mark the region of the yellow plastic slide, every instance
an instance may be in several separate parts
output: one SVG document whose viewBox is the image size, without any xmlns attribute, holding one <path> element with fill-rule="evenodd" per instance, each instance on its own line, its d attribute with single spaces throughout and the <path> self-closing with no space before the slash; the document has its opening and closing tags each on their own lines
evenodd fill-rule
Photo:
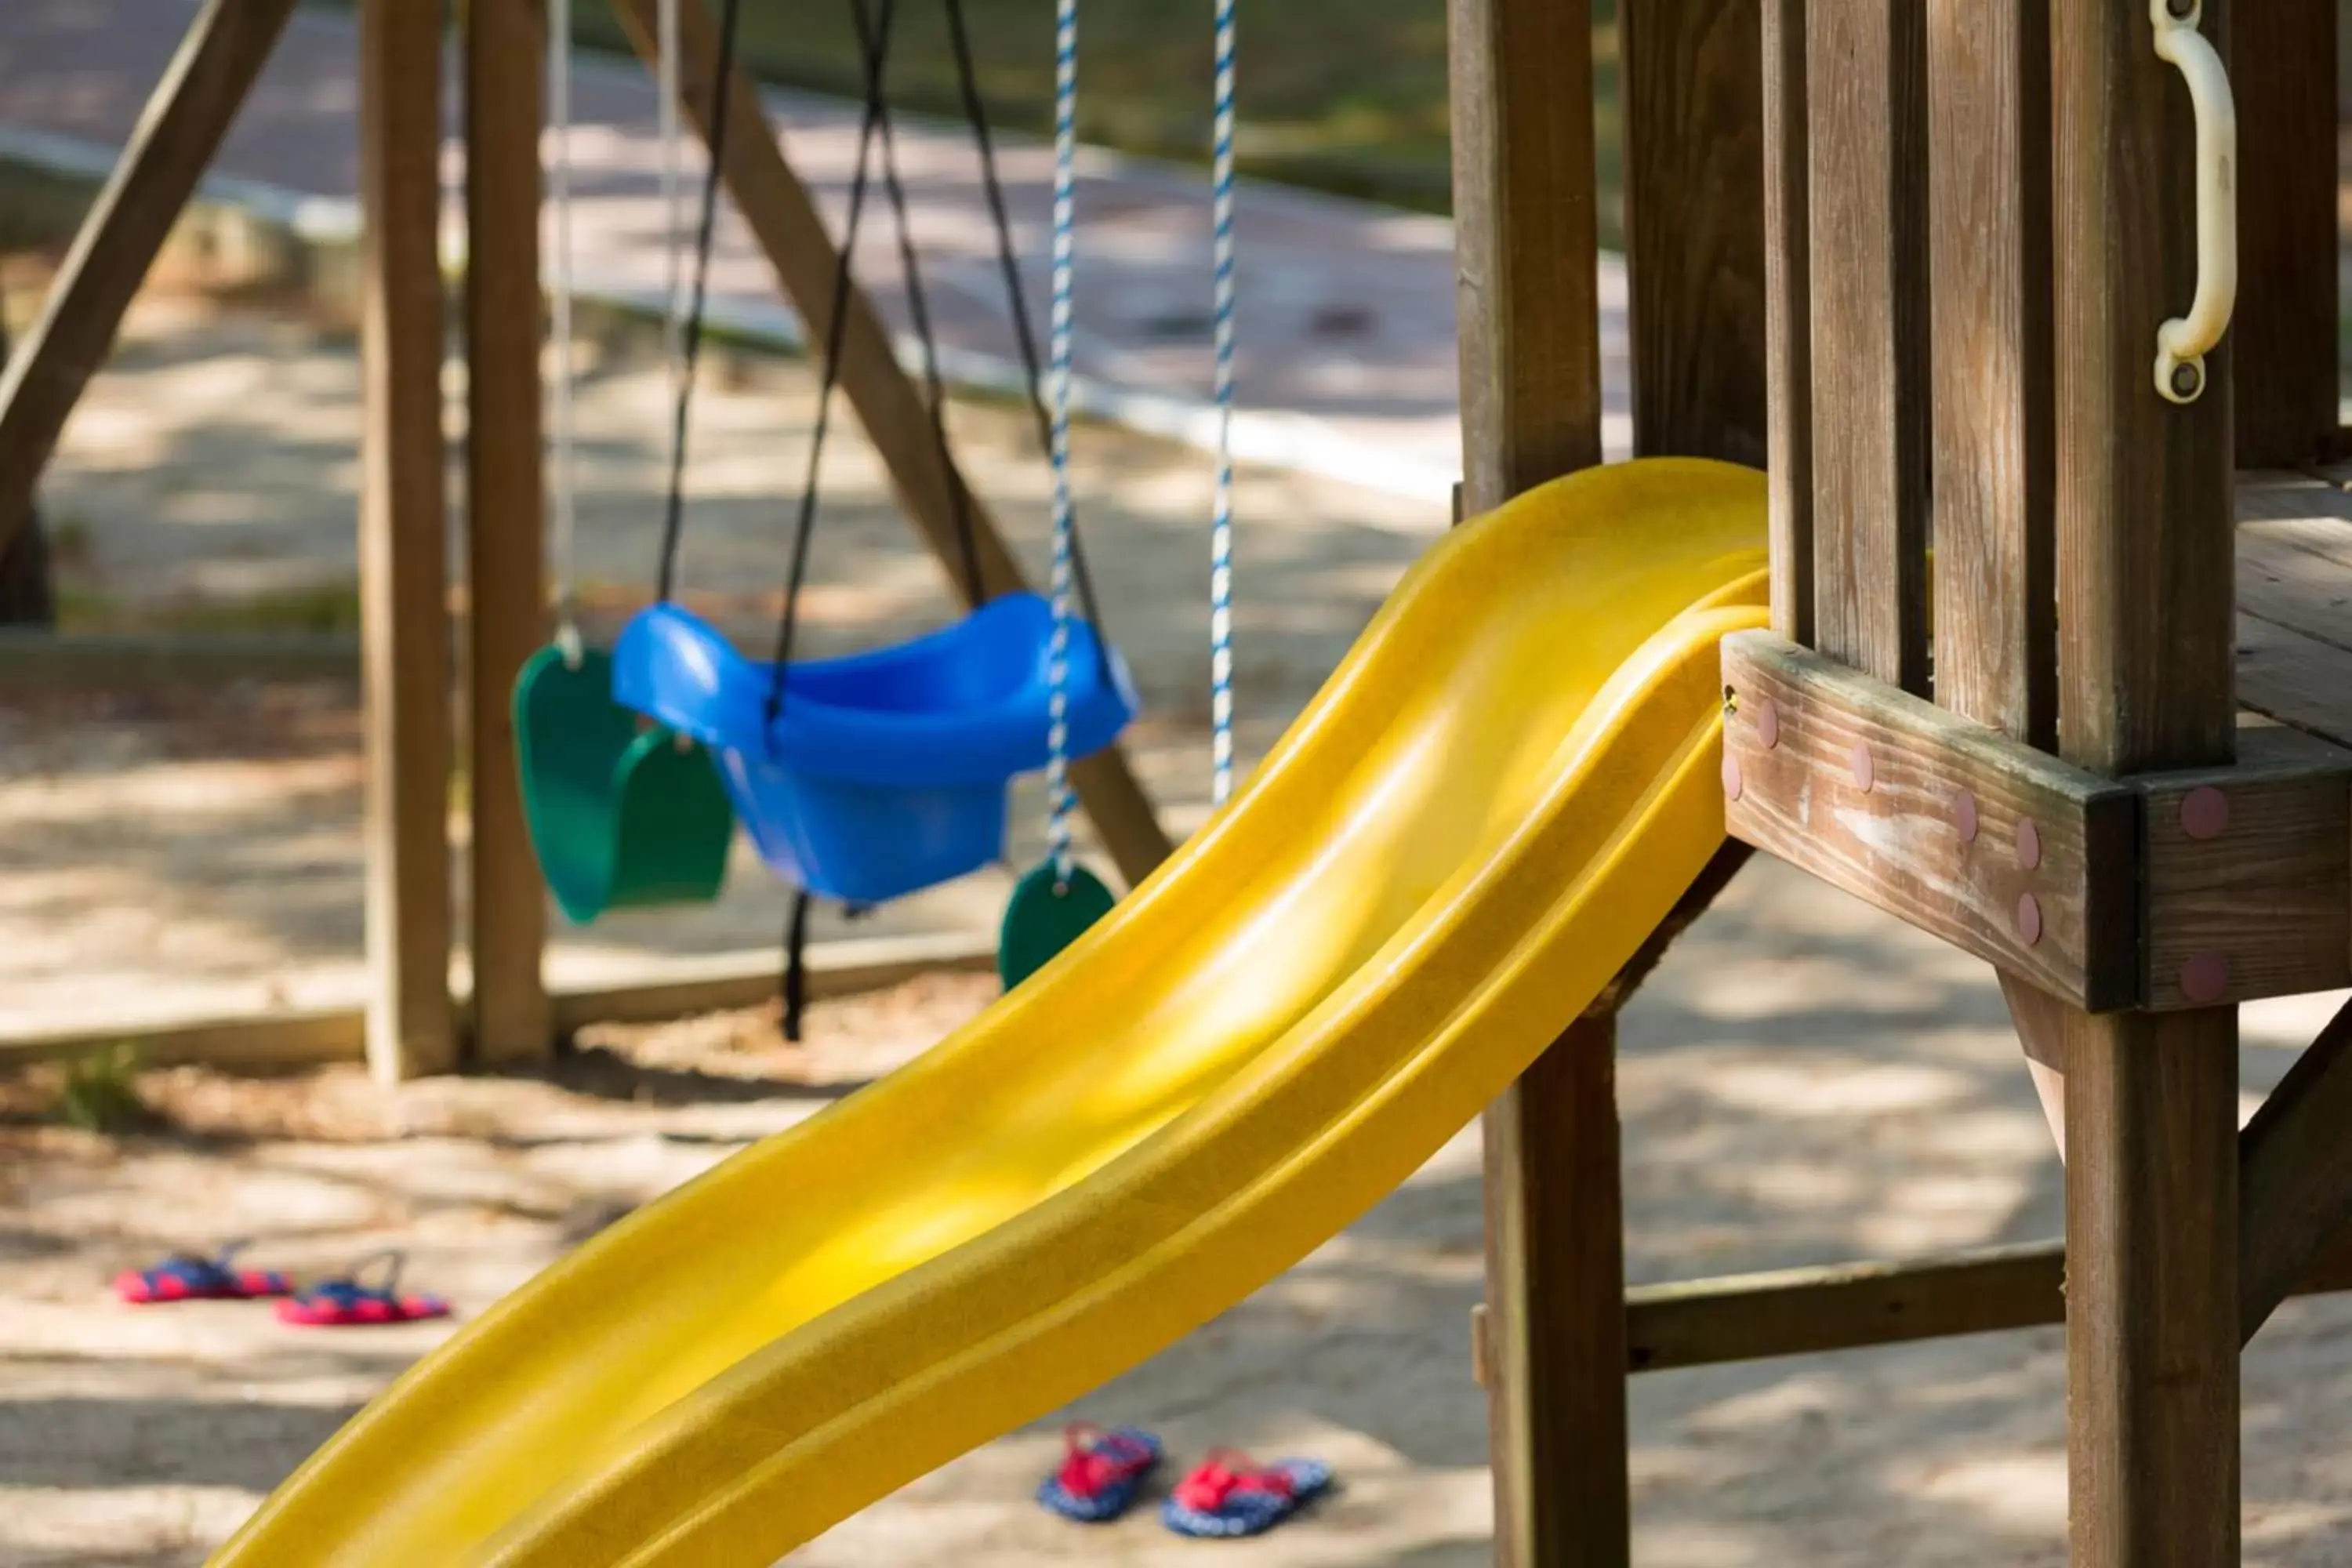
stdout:
<svg viewBox="0 0 2352 1568">
<path fill-rule="evenodd" d="M 1719 637 L 1761 621 L 1763 481 L 1746 469 L 1660 459 L 1576 475 L 1455 531 L 1414 568 L 1314 702 L 1233 803 L 1053 965 L 909 1067 L 630 1216 L 515 1292 L 382 1394 L 288 1481 L 215 1561 L 227 1568 L 758 1568 L 909 1479 L 1137 1363 L 1267 1281 L 1389 1192 L 1478 1111 L 1571 1020 L 1661 919 L 1721 840 Z"/>
</svg>

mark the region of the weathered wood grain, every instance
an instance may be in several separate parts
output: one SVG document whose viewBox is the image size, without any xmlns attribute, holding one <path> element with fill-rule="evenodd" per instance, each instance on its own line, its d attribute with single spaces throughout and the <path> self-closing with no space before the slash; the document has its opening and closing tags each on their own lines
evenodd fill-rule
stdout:
<svg viewBox="0 0 2352 1568">
<path fill-rule="evenodd" d="M 1723 677 L 1733 709 L 1726 722 L 1727 780 L 1735 767 L 1740 787 L 1726 805 L 1727 831 L 2080 1005 L 2107 1009 L 2137 1001 L 2134 791 L 2014 743 L 1997 733 L 1765 632 L 1726 639 Z M 1867 757 L 1867 788 L 1856 773 Z"/>
<path fill-rule="evenodd" d="M 1850 0 L 1811 8 L 1807 32 L 1815 647 L 1913 693 L 1927 689 L 1927 546 L 1930 468 L 1927 237 L 1925 9 L 1916 0 Z"/>
<path fill-rule="evenodd" d="M 2232 321 L 2236 460 L 2241 467 L 2288 466 L 2321 460 L 2336 447 L 2338 401 L 2336 140 L 2336 5 L 2334 0 L 2267 0 L 2236 28 L 2231 42 L 2231 75 L 2238 110 L 2237 240 L 2242 285 Z"/>
<path fill-rule="evenodd" d="M 1590 7 L 1584 0 L 1451 0 L 1449 15 L 1453 180 L 1465 501 L 1471 513 L 1481 512 L 1538 483 L 1601 461 L 1601 394 Z"/>
<path fill-rule="evenodd" d="M 1814 570 L 1808 123 L 1806 79 L 1806 0 L 1761 0 L 1760 29 L 1763 61 L 1764 170 L 1769 588 L 1773 630 L 1789 641 L 1811 647 L 1814 640 Z"/>
<path fill-rule="evenodd" d="M 1633 0 L 1619 12 L 1634 437 L 1635 454 L 1708 457 L 1759 467 L 1767 457 L 1763 114 L 1759 0 Z"/>
<path fill-rule="evenodd" d="M 1579 1021 L 1485 1115 L 1486 1304 L 1482 1334 L 1494 1480 L 1494 1553 L 1502 1568 L 1624 1568 L 1631 1552 L 1622 1308 L 1622 1197 L 1614 1086 L 1614 1020 L 1603 1015 Z M 1526 489 L 1600 460 L 1601 393 L 1590 6 L 1582 0 L 1448 0 L 1464 478 L 1460 510 L 1485 511 Z"/>
<path fill-rule="evenodd" d="M 2193 296 L 2197 264 L 2194 130 L 2176 71 L 2154 54 L 2147 7 L 2119 0 L 2053 7 L 2053 178 L 2061 749 L 2068 760 L 2108 774 L 2225 763 L 2233 747 L 2230 341 L 2208 360 L 2209 394 L 2185 407 L 2161 398 L 2151 383 L 2156 330 Z M 2240 1560 L 2236 1014 L 2221 1006 L 2173 1014 L 2069 1015 L 2066 1032 L 2070 1533 L 2074 1568 L 2226 1568 Z M 2231 5 L 2205 0 L 2203 28 L 2226 50 Z"/>
<path fill-rule="evenodd" d="M 2065 1255 L 2062 1243 L 2044 1243 L 1994 1248 L 1916 1261 L 1843 1263 L 1634 1288 L 1626 1296 L 1630 1370 L 1650 1372 L 2059 1324 L 2064 1321 Z M 2340 1228 L 2331 1240 L 2309 1258 L 2281 1295 L 2330 1293 L 2352 1289 L 2352 1247 Z"/>
<path fill-rule="evenodd" d="M 2147 1007 L 2168 1009 L 2338 988 L 2352 984 L 2352 754 L 2281 726 L 2241 729 L 2237 763 L 2223 769 L 2168 773 L 2142 780 L 2143 995 Z"/>
<path fill-rule="evenodd" d="M 1937 701 L 1958 713 L 2046 750 L 2055 744 L 2054 418 L 2051 336 L 2049 24 L 2046 0 L 1930 0 L 1927 9 L 1930 139 L 1928 248 L 1933 286 L 1933 517 Z"/>
<path fill-rule="evenodd" d="M 2242 1134 L 2240 1308 L 2242 1338 L 2249 1341 L 2321 1255 L 2352 1228 L 2352 1141 L 2344 1134 L 2352 1119 L 2352 1004 L 2336 1015 L 2271 1094 Z"/>
</svg>

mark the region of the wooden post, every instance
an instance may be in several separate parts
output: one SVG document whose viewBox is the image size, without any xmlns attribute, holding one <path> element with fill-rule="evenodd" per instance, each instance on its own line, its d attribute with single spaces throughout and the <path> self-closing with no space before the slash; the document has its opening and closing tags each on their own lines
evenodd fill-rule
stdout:
<svg viewBox="0 0 2352 1568">
<path fill-rule="evenodd" d="M 2109 773 L 2228 761 L 2233 735 L 2231 456 L 2227 347 L 2210 361 L 2207 395 L 2185 407 L 2162 399 L 2150 383 L 2158 325 L 2181 310 L 2195 289 L 2195 162 L 2187 94 L 2151 47 L 2149 9 L 2143 0 L 2073 0 L 2053 8 L 2056 327 L 2061 749 L 2069 759 Z M 2065 1019 L 2071 1535 L 2074 1568 L 2218 1568 L 2239 1561 L 2239 1220 L 2235 1010 L 2218 1008 L 2165 1015 L 2070 1013 Z M 2229 37 L 2225 0 L 2207 0 L 2204 30 L 2219 42 Z"/>
<path fill-rule="evenodd" d="M 446 826 L 450 752 L 448 616 L 446 588 L 442 409 L 443 301 L 437 253 L 441 8 L 407 0 L 362 0 L 359 17 L 362 226 L 361 256 L 364 417 L 361 555 L 366 760 L 367 937 L 372 984 L 367 1031 L 370 1067 L 381 1082 L 448 1070 L 457 1062 L 447 973 L 452 929 Z"/>
<path fill-rule="evenodd" d="M 1496 1497 L 1496 1560 L 1507 1568 L 1597 1568 L 1630 1563 L 1630 1521 L 1620 1126 L 1614 1093 L 1616 1032 L 1613 1016 L 1580 1019 L 1535 1062 L 1485 1121 L 1486 1312 L 1485 1316 L 1490 1454 Z"/>
<path fill-rule="evenodd" d="M 2338 394 L 2336 142 L 2336 6 L 2334 0 L 2270 0 L 2241 19 L 2231 42 L 2231 71 L 2239 113 L 2240 184 L 2237 210 L 2242 288 L 2232 325 L 2237 461 L 2241 467 L 2297 467 L 2331 458 L 2336 445 Z"/>
<path fill-rule="evenodd" d="M 982 589 L 990 596 L 1023 586 L 1024 577 L 984 505 L 939 447 L 922 395 L 896 359 L 887 330 L 865 292 L 853 286 L 845 298 L 839 383 L 890 477 L 901 506 L 946 571 L 953 592 L 964 594 L 958 516 L 968 517 L 977 549 Z M 739 68 L 729 94 L 730 120 L 722 174 L 726 185 L 814 343 L 827 337 L 838 252 L 809 192 L 785 161 L 751 79 Z M 1072 764 L 1071 779 L 1081 804 L 1121 874 L 1132 884 L 1164 860 L 1171 847 L 1122 751 L 1115 745 Z M 682 115 L 709 140 L 719 30 L 706 5 L 680 0 L 680 85 Z M 614 9 L 637 51 L 649 64 L 656 59 L 656 0 L 614 0 Z"/>
<path fill-rule="evenodd" d="M 1926 218 L 1925 19 L 1917 0 L 1850 0 L 1811 8 L 1804 43 L 1807 49 L 1815 644 L 1822 652 L 1915 693 L 1927 689 L 1927 542 L 1929 474 Z"/>
<path fill-rule="evenodd" d="M 1489 1405 L 1496 1559 L 1506 1568 L 1623 1568 L 1629 1558 L 1621 1195 L 1613 1080 L 1614 1023 L 1602 1016 L 1575 1025 L 1486 1113 L 1486 1300 L 1481 1328 Z M 1465 476 L 1463 500 L 1473 512 L 1600 458 L 1601 405 L 1590 12 L 1579 0 L 1452 0 L 1449 15 Z"/>
<path fill-rule="evenodd" d="M 1449 29 L 1465 503 L 1475 514 L 1536 485 L 1601 461 L 1601 404 L 1589 5 L 1579 0 L 1451 0 Z"/>
<path fill-rule="evenodd" d="M 1937 703 L 2043 750 L 2055 747 L 2054 386 L 2052 355 L 2049 20 L 2047 0 L 1931 0 L 1927 8 L 1930 276 L 1937 305 L 1932 319 L 1934 595 L 1939 637 L 1933 681 Z M 2063 1009 L 2021 977 L 2004 973 L 2000 981 L 2062 1160 L 2064 1151 Z"/>
<path fill-rule="evenodd" d="M 1764 112 L 1759 0 L 1627 0 L 1620 11 L 1624 158 L 1635 453 L 1709 457 L 1756 466 L 1767 459 Z"/>
<path fill-rule="evenodd" d="M 1809 177 L 1805 0 L 1762 0 L 1760 27 L 1763 66 L 1764 174 L 1769 577 L 1773 629 L 1794 643 L 1815 645 Z"/>
<path fill-rule="evenodd" d="M 473 1057 L 483 1064 L 548 1059 L 554 1047 L 541 970 L 546 901 L 520 801 L 511 697 L 517 672 L 545 636 L 540 233 L 544 18 L 539 0 L 470 0 L 466 8 L 467 479 L 467 692 L 471 833 L 469 857 Z"/>
<path fill-rule="evenodd" d="M 293 0 L 207 0 L 159 81 L 121 158 L 76 235 L 38 320 L 0 376 L 0 555 L 30 513 L 36 484 L 79 397 L 110 352 L 125 311 L 266 62 L 293 7 Z"/>
</svg>

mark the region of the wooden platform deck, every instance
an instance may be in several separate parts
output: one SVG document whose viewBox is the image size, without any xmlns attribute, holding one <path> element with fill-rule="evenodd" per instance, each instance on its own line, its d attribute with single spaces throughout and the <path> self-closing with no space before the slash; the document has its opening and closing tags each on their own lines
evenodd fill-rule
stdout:
<svg viewBox="0 0 2352 1568">
<path fill-rule="evenodd" d="M 2248 473 L 2238 485 L 2237 575 L 2238 638 L 2237 690 L 2241 707 L 2352 748 L 2352 463 L 2315 474 Z"/>
</svg>

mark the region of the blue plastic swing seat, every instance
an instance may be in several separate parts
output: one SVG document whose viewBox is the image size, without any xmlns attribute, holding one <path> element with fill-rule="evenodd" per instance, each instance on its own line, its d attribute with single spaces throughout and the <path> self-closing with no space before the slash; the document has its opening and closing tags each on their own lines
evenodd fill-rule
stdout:
<svg viewBox="0 0 2352 1568">
<path fill-rule="evenodd" d="M 707 745 L 760 854 L 777 873 L 813 894 L 862 906 L 958 878 L 1003 858 L 1010 780 L 1048 763 L 1052 612 L 1045 599 L 1022 591 L 998 597 L 949 627 L 900 644 L 843 658 L 791 663 L 775 720 L 767 719 L 774 666 L 743 657 L 718 629 L 673 604 L 655 605 L 628 623 L 613 653 L 616 700 Z M 1091 626 L 1073 621 L 1068 651 L 1068 755 L 1081 758 L 1112 742 L 1138 706 L 1127 668 L 1114 649 L 1105 658 Z"/>
</svg>

